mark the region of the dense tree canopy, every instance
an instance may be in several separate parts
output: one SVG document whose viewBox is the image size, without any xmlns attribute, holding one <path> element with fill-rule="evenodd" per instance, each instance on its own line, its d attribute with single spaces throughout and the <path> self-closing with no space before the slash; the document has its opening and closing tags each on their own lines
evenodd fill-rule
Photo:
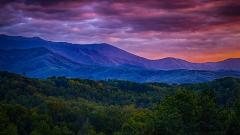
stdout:
<svg viewBox="0 0 240 135">
<path fill-rule="evenodd" d="M 5 72 L 0 72 L 0 135 L 229 135 L 240 135 L 240 79 L 226 78 L 207 83 L 178 85 L 174 84 L 148 83 L 136 83 L 132 82 L 111 80 L 107 81 L 98 81 L 74 79 L 69 79 L 62 77 L 54 77 L 42 80 L 26 78 L 22 76 Z"/>
</svg>

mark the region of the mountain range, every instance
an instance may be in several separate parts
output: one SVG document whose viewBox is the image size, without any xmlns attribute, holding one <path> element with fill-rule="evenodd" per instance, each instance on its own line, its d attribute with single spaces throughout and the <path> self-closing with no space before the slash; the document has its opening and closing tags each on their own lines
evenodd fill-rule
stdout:
<svg viewBox="0 0 240 135">
<path fill-rule="evenodd" d="M 61 76 L 92 79 L 114 79 L 127 80 L 141 82 L 156 82 L 179 83 L 189 83 L 210 81 L 211 80 L 228 76 L 240 77 L 240 58 L 233 58 L 218 62 L 196 63 L 189 62 L 181 59 L 173 58 L 166 58 L 155 60 L 151 60 L 135 55 L 106 43 L 96 44 L 88 44 L 84 45 L 80 44 L 74 44 L 63 42 L 57 42 L 47 41 L 37 37 L 30 38 L 17 36 L 0 35 L 0 70 L 2 70 L 24 74 L 31 77 L 43 78 L 51 76 Z"/>
</svg>

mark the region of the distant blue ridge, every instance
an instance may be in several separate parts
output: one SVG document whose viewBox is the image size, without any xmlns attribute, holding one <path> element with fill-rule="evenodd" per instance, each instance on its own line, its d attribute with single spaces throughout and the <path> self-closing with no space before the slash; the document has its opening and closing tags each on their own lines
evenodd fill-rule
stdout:
<svg viewBox="0 0 240 135">
<path fill-rule="evenodd" d="M 0 70 L 8 71 L 23 74 L 30 77 L 44 78 L 52 76 L 61 76 L 82 78 L 98 80 L 115 79 L 122 80 L 126 80 L 138 82 L 155 82 L 178 83 L 191 83 L 211 81 L 212 80 L 225 77 L 240 77 L 240 58 L 233 58 L 218 62 L 198 63 L 192 63 L 184 60 L 171 57 L 157 60 L 151 60 L 135 55 L 106 43 L 81 45 L 62 42 L 55 42 L 47 41 L 37 37 L 30 38 L 15 36 L 0 35 Z"/>
</svg>

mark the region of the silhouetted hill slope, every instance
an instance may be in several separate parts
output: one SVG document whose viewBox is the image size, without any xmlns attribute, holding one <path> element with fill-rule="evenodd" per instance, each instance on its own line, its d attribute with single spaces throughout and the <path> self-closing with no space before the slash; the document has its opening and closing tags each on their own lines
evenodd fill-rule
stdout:
<svg viewBox="0 0 240 135">
<path fill-rule="evenodd" d="M 24 74 L 28 76 L 38 77 L 61 76 L 75 76 L 84 77 L 85 72 L 87 75 L 91 69 L 94 69 L 94 67 L 88 67 L 74 62 L 47 49 L 42 47 L 38 47 L 40 48 L 21 49 L 1 50 L 0 51 L 1 55 L 0 56 L 0 70 L 4 70 L 19 73 Z M 78 73 L 80 74 L 75 74 Z"/>
<path fill-rule="evenodd" d="M 61 76 L 70 77 L 85 78 L 97 80 L 115 79 L 120 80 L 126 80 L 138 82 L 155 82 L 178 83 L 190 83 L 203 82 L 210 81 L 215 79 L 229 76 L 236 77 L 240 77 L 240 72 L 234 71 L 211 71 L 189 70 L 153 70 L 128 67 L 107 67 L 87 65 L 80 64 L 72 61 L 43 47 L 38 47 L 40 48 L 20 49 L 0 50 L 0 70 L 3 70 L 17 73 L 26 75 L 32 77 L 40 78 L 44 78 L 52 76 Z"/>
<path fill-rule="evenodd" d="M 229 59 L 222 61 L 218 62 L 198 63 L 193 63 L 183 60 L 175 58 L 165 58 L 157 60 L 149 60 L 135 55 L 105 43 L 101 44 L 92 44 L 84 45 L 74 44 L 62 42 L 56 42 L 46 41 L 37 37 L 33 38 L 18 37 L 12 36 L 0 35 L 0 49 L 22 49 L 40 47 L 44 47 L 50 50 L 55 53 L 60 55 L 74 62 L 86 65 L 92 65 L 112 67 L 131 67 L 151 69 L 158 70 L 174 70 L 178 69 L 197 70 L 210 70 L 214 71 L 219 70 L 240 70 L 240 58 Z"/>
<path fill-rule="evenodd" d="M 31 77 L 42 78 L 53 76 L 59 76 L 72 77 L 85 78 L 99 80 L 113 79 L 134 81 L 139 82 L 155 82 L 178 83 L 188 83 L 205 82 L 224 77 L 232 76 L 233 77 L 239 77 L 240 73 L 238 68 L 239 64 L 239 59 L 229 59 L 221 62 L 213 63 L 204 63 L 200 64 L 192 63 L 179 59 L 173 58 L 166 58 L 158 60 L 149 60 L 132 54 L 107 44 L 101 44 L 81 45 L 46 41 L 39 38 L 29 38 L 6 36 L 2 35 L 0 38 L 0 70 L 8 71 L 23 74 Z"/>
</svg>

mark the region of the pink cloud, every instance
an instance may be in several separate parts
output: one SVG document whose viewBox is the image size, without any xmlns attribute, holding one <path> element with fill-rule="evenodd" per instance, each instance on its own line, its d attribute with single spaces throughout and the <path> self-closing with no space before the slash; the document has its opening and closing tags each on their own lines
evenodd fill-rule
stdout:
<svg viewBox="0 0 240 135">
<path fill-rule="evenodd" d="M 28 0 L 15 0 L 11 1 L 3 1 L 0 10 L 0 33 L 9 35 L 34 36 L 38 36 L 48 40 L 59 41 L 64 41 L 76 43 L 93 43 L 106 42 L 133 53 L 152 59 L 156 59 L 170 56 L 175 57 L 182 58 L 193 61 L 214 61 L 231 57 L 240 57 L 240 48 L 238 43 L 240 42 L 240 4 L 235 0 L 225 1 L 227 0 L 220 0 L 216 1 L 212 0 L 203 1 L 189 0 L 164 0 L 160 1 L 156 0 L 147 0 L 132 1 L 122 0 L 110 1 L 106 0 L 102 1 L 92 0 L 88 1 L 82 0 L 62 0 L 44 1 L 38 0 L 34 1 Z"/>
</svg>

